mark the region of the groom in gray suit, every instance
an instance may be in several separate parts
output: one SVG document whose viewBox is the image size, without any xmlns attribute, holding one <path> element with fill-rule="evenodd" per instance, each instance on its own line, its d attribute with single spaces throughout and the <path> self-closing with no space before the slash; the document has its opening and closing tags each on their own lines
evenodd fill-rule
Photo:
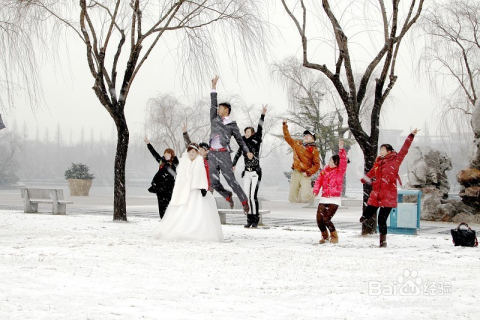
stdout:
<svg viewBox="0 0 480 320">
<path fill-rule="evenodd" d="M 216 85 L 220 76 L 216 76 L 212 81 L 211 103 L 210 114 L 211 124 L 210 147 L 208 162 L 209 168 L 211 185 L 213 189 L 219 193 L 230 203 L 230 207 L 233 209 L 234 204 L 231 191 L 226 190 L 220 182 L 220 171 L 229 185 L 238 197 L 242 204 L 245 215 L 249 212 L 248 198 L 238 182 L 235 178 L 233 171 L 233 166 L 230 154 L 231 153 L 230 142 L 231 137 L 234 137 L 243 153 L 244 157 L 252 159 L 254 155 L 248 149 L 243 140 L 237 124 L 229 118 L 231 107 L 230 103 L 221 103 L 217 106 L 217 98 Z"/>
</svg>

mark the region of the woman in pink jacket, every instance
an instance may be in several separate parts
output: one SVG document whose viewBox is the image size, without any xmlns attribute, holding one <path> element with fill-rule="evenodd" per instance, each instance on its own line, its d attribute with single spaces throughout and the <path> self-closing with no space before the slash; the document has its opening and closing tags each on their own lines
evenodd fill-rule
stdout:
<svg viewBox="0 0 480 320">
<path fill-rule="evenodd" d="M 339 139 L 339 154 L 331 157 L 328 164 L 320 173 L 318 178 L 315 183 L 313 193 L 315 197 L 320 193 L 320 189 L 322 189 L 322 194 L 320 198 L 316 217 L 318 226 L 322 234 L 322 238 L 319 242 L 321 245 L 330 239 L 330 243 L 338 243 L 338 235 L 334 225 L 331 220 L 341 203 L 341 196 L 343 184 L 343 181 L 347 166 L 347 154 L 344 148 L 344 143 L 343 139 Z"/>
</svg>

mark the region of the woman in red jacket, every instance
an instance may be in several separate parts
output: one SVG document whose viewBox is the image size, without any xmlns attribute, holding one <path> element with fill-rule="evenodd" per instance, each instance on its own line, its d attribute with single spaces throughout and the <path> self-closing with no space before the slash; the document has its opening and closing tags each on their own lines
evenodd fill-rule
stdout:
<svg viewBox="0 0 480 320">
<path fill-rule="evenodd" d="M 330 158 L 329 163 L 320 173 L 315 183 L 313 191 L 314 196 L 316 197 L 322 188 L 322 194 L 320 198 L 316 217 L 318 226 L 322 234 L 322 238 L 319 242 L 321 245 L 330 239 L 330 243 L 338 243 L 338 235 L 334 225 L 331 220 L 335 214 L 341 202 L 341 196 L 343 184 L 343 181 L 347 166 L 347 154 L 344 148 L 344 143 L 343 139 L 339 139 L 339 155 L 335 155 Z"/>
<path fill-rule="evenodd" d="M 366 220 L 371 218 L 376 212 L 379 207 L 378 223 L 380 234 L 380 247 L 387 247 L 386 237 L 387 233 L 387 228 L 386 223 L 391 210 L 397 206 L 397 180 L 400 180 L 398 173 L 401 163 L 407 154 L 415 136 L 419 130 L 415 129 L 407 138 L 399 152 L 395 152 L 392 146 L 388 144 L 384 144 L 380 146 L 380 154 L 377 158 L 372 169 L 361 179 L 361 183 L 372 183 L 372 189 L 366 207 L 360 220 L 362 223 Z"/>
</svg>

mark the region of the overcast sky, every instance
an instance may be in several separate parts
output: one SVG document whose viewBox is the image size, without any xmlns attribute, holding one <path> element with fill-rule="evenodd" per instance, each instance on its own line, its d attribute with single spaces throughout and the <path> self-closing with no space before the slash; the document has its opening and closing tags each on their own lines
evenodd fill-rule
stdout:
<svg viewBox="0 0 480 320">
<path fill-rule="evenodd" d="M 71 34 L 67 50 L 60 46 L 60 60 L 56 64 L 46 63 L 41 69 L 46 105 L 41 108 L 36 108 L 33 114 L 29 105 L 19 105 L 16 110 L 11 110 L 3 117 L 7 126 L 15 121 L 20 128 L 24 122 L 29 126 L 29 136 L 33 139 L 37 125 L 43 139 L 46 126 L 50 128 L 50 136 L 52 139 L 58 122 L 62 124 L 63 141 L 67 141 L 71 128 L 74 138 L 78 138 L 81 128 L 85 128 L 86 139 L 90 134 L 90 130 L 94 127 L 96 139 L 102 129 L 104 139 L 112 136 L 113 120 L 98 101 L 92 89 L 93 80 L 88 71 L 84 48 L 75 35 Z M 240 63 L 236 71 L 231 69 L 227 56 L 218 57 L 221 69 L 217 72 L 221 76 L 218 88 L 219 93 L 227 95 L 239 94 L 248 105 L 267 103 L 278 111 L 285 111 L 288 105 L 286 91 L 269 73 L 268 63 L 274 62 L 290 56 L 301 57 L 301 42 L 293 24 L 280 6 L 270 8 L 270 22 L 276 27 L 272 29 L 273 37 L 271 52 L 272 56 L 267 63 L 259 62 L 251 73 L 245 72 L 245 66 Z M 160 93 L 170 93 L 186 102 L 208 96 L 210 89 L 210 78 L 205 79 L 202 93 L 184 86 L 190 81 L 185 79 L 176 59 L 164 48 L 158 46 L 142 68 L 135 80 L 127 101 L 126 114 L 132 138 L 136 133 L 143 135 L 146 105 L 148 100 Z M 417 80 L 418 76 L 413 72 L 417 57 L 411 55 L 408 43 L 403 43 L 396 69 L 399 78 L 390 96 L 392 102 L 383 109 L 383 128 L 409 130 L 414 127 L 422 128 L 428 121 L 432 133 L 434 128 L 432 112 L 436 102 L 435 96 L 431 94 L 425 80 Z M 321 63 L 321 59 L 330 62 L 333 52 L 315 52 L 311 59 Z M 240 123 L 240 127 L 250 125 Z"/>
</svg>

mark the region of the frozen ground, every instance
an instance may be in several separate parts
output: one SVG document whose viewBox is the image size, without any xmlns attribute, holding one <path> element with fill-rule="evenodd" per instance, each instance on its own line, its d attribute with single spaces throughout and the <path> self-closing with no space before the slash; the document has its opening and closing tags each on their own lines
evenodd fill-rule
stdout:
<svg viewBox="0 0 480 320">
<path fill-rule="evenodd" d="M 339 245 L 318 245 L 319 233 L 312 227 L 284 227 L 247 230 L 239 226 L 223 226 L 227 241 L 222 243 L 166 242 L 151 238 L 158 219 L 131 217 L 129 223 L 114 223 L 109 216 L 74 214 L 55 216 L 48 214 L 28 214 L 15 210 L 0 210 L 0 319 L 314 319 L 478 319 L 480 308 L 480 252 L 478 248 L 454 248 L 450 236 L 438 234 L 412 236 L 390 235 L 387 249 L 379 249 L 377 236 L 362 238 L 356 230 L 339 230 Z"/>
</svg>

